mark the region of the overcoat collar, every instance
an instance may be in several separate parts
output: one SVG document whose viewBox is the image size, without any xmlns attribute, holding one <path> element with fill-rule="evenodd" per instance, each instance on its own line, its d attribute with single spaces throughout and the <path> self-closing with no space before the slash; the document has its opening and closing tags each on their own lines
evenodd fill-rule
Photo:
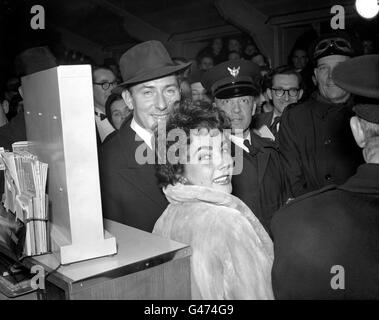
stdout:
<svg viewBox="0 0 379 320">
<path fill-rule="evenodd" d="M 352 192 L 371 194 L 379 194 L 379 164 L 368 164 L 366 163 L 358 167 L 357 173 L 349 179 L 342 185 L 337 188 L 340 189 Z"/>
<path fill-rule="evenodd" d="M 350 111 L 352 112 L 353 104 L 353 99 L 354 98 L 350 97 L 347 102 L 339 104 L 332 103 L 323 97 L 317 92 L 314 92 L 311 96 L 311 97 L 315 102 L 313 109 L 316 115 L 323 119 L 326 117 L 329 112 L 335 110 L 337 111 L 342 110 L 346 108 Z"/>
</svg>

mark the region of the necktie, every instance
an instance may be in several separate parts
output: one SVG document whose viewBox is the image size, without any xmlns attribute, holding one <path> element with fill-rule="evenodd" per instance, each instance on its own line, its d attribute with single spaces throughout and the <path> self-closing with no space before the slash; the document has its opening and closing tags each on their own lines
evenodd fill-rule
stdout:
<svg viewBox="0 0 379 320">
<path fill-rule="evenodd" d="M 276 117 L 275 117 L 273 122 L 271 126 L 270 125 L 270 130 L 273 134 L 276 138 L 277 137 L 278 131 L 278 125 L 280 122 L 280 117 L 278 116 Z"/>
<path fill-rule="evenodd" d="M 246 146 L 247 147 L 250 152 L 251 146 L 251 145 L 248 139 L 245 139 L 243 143 L 245 147 Z"/>
</svg>

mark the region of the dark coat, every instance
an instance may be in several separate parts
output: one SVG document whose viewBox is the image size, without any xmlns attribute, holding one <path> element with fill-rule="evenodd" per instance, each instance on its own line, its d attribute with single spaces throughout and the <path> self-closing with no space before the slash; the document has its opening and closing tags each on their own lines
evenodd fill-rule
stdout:
<svg viewBox="0 0 379 320">
<path fill-rule="evenodd" d="M 269 139 L 260 137 L 251 131 L 251 136 L 252 144 L 250 148 L 250 153 L 243 151 L 243 169 L 241 174 L 233 176 L 232 182 L 233 188 L 232 194 L 239 198 L 250 208 L 260 221 L 270 235 L 270 224 L 273 214 L 288 200 L 288 186 L 286 181 L 286 177 L 282 169 L 279 154 L 275 143 Z"/>
<path fill-rule="evenodd" d="M 288 106 L 282 115 L 278 141 L 284 167 L 291 185 L 293 195 L 296 196 L 319 189 L 330 184 L 342 184 L 355 173 L 358 166 L 363 163 L 362 151 L 356 144 L 349 126 L 350 119 L 354 114 L 352 110 L 352 101 L 346 104 L 337 105 L 328 103 L 318 94 L 314 94 L 308 101 L 300 104 Z"/>
<path fill-rule="evenodd" d="M 100 178 L 102 199 L 103 215 L 106 218 L 140 229 L 151 232 L 156 221 L 167 207 L 168 203 L 160 187 L 159 188 L 155 174 L 155 168 L 154 164 L 138 164 L 135 158 L 136 148 L 143 144 L 148 148 L 144 142 L 135 140 L 136 136 L 135 132 L 130 127 L 130 121 L 124 123 L 118 132 L 113 135 L 102 144 L 100 154 Z"/>
<path fill-rule="evenodd" d="M 273 290 L 276 298 L 283 299 L 379 299 L 379 164 L 365 164 L 359 167 L 357 174 L 352 177 L 344 184 L 338 187 L 330 186 L 298 198 L 280 210 L 274 217 L 272 221 L 272 229 L 274 240 L 274 263 L 272 273 Z M 331 273 L 332 267 L 337 265 L 344 267 L 345 289 L 334 290 L 331 286 L 333 276 L 341 275 L 341 271 Z"/>
<path fill-rule="evenodd" d="M 258 114 L 254 115 L 252 119 L 251 126 L 252 129 L 259 129 L 264 125 L 266 125 L 269 129 L 270 127 L 272 122 L 273 116 L 273 111 L 269 112 L 265 112 Z"/>
</svg>

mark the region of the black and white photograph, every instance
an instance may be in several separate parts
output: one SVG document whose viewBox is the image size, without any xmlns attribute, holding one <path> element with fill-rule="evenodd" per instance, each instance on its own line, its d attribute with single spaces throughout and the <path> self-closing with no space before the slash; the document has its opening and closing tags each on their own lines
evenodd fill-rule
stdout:
<svg viewBox="0 0 379 320">
<path fill-rule="evenodd" d="M 0 0 L 0 300 L 139 300 L 138 304 L 126 304 L 140 318 L 157 317 L 190 319 L 199 316 L 236 319 L 244 307 L 251 311 L 251 305 L 237 303 L 242 300 L 379 300 L 379 0 Z"/>
</svg>

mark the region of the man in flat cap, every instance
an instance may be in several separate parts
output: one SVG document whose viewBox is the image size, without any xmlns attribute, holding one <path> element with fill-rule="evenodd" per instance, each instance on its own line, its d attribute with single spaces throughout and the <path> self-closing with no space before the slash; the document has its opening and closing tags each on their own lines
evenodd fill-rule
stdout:
<svg viewBox="0 0 379 320">
<path fill-rule="evenodd" d="M 189 67 L 191 63 L 177 65 L 173 62 L 164 46 L 158 41 L 153 40 L 136 45 L 124 53 L 120 60 L 120 68 L 123 82 L 112 91 L 121 94 L 127 105 L 133 109 L 133 117 L 128 121 L 124 122 L 119 131 L 103 143 L 100 153 L 99 162 L 103 212 L 104 217 L 134 227 L 151 232 L 157 219 L 167 207 L 168 203 L 156 180 L 154 163 L 141 163 L 141 150 L 154 155 L 154 131 L 158 125 L 158 121 L 164 121 L 175 105 L 179 103 L 181 96 L 177 77 L 177 73 Z"/>
<path fill-rule="evenodd" d="M 350 59 L 354 54 L 354 50 L 347 36 L 341 32 L 321 37 L 316 42 L 313 52 L 313 60 L 315 64 L 314 75 L 318 88 L 307 101 L 287 107 L 282 116 L 278 140 L 284 166 L 290 182 L 293 197 L 316 190 L 330 184 L 342 184 L 355 173 L 357 168 L 363 161 L 360 150 L 355 143 L 353 136 L 348 126 L 349 120 L 353 114 L 352 108 L 353 104 L 351 93 L 338 86 L 333 80 L 331 76 L 333 69 L 340 63 Z"/>
<path fill-rule="evenodd" d="M 243 150 L 243 164 L 242 173 L 233 175 L 232 183 L 233 187 L 232 193 L 246 203 L 269 233 L 271 217 L 277 209 L 287 201 L 287 188 L 284 171 L 282 170 L 278 151 L 274 143 L 269 139 L 260 137 L 250 129 L 251 120 L 256 108 L 255 99 L 260 95 L 260 89 L 258 85 L 260 77 L 260 71 L 259 66 L 252 62 L 244 60 L 229 60 L 214 67 L 206 72 L 202 78 L 202 84 L 214 97 L 216 106 L 223 110 L 231 120 L 232 134 L 231 139 L 236 147 Z M 239 130 L 241 135 L 235 134 Z M 236 156 L 236 161 L 240 160 Z"/>
<path fill-rule="evenodd" d="M 275 215 L 272 221 L 272 229 L 275 246 L 274 263 L 272 273 L 273 290 L 276 298 L 283 299 L 379 299 L 379 142 L 379 55 L 366 55 L 349 60 L 338 65 L 333 72 L 333 81 L 340 87 L 360 97 L 354 108 L 355 114 L 350 120 L 350 128 L 358 146 L 363 149 L 363 155 L 366 163 L 359 166 L 357 173 L 340 186 L 329 186 L 315 192 L 304 195 L 292 201 Z"/>
</svg>

